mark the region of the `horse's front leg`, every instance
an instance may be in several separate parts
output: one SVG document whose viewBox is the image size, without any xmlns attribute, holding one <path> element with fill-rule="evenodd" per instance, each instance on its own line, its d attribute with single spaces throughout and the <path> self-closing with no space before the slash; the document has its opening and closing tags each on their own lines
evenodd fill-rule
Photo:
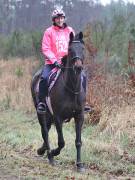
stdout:
<svg viewBox="0 0 135 180">
<path fill-rule="evenodd" d="M 46 141 L 44 139 L 46 139 L 45 136 L 47 135 L 45 135 L 48 131 L 48 134 L 51 127 L 51 116 L 47 115 L 42 115 L 37 113 L 38 119 L 41 126 L 41 131 L 42 135 L 44 141 L 41 147 L 39 149 L 38 147 L 37 154 L 40 155 L 44 155 L 44 154 L 47 149 Z M 44 132 L 47 131 L 46 133 Z M 47 122 L 44 122 L 45 121 Z"/>
<path fill-rule="evenodd" d="M 59 155 L 61 150 L 65 145 L 64 138 L 63 138 L 62 123 L 61 119 L 58 117 L 56 117 L 55 120 L 55 124 L 58 136 L 58 147 L 55 149 L 51 150 L 50 156 L 47 158 L 51 158 L 49 157 L 53 158 L 55 156 Z"/>
<path fill-rule="evenodd" d="M 76 166 L 77 164 L 77 169 L 79 172 L 83 172 L 84 171 L 84 167 L 82 162 L 81 161 L 81 148 L 82 144 L 81 137 L 81 131 L 84 119 L 84 117 L 83 113 L 81 114 L 79 114 L 75 116 L 75 124 L 76 134 L 76 138 L 75 143 L 77 151 L 77 159 Z"/>
<path fill-rule="evenodd" d="M 48 133 L 51 126 L 51 123 L 50 118 L 49 120 L 45 114 L 40 115 L 42 114 L 36 114 L 38 115 L 38 119 L 41 127 L 42 139 L 43 137 L 44 142 L 41 148 L 38 149 L 37 152 L 39 155 L 43 155 L 47 149 L 47 154 L 50 153 L 50 147 L 48 137 Z"/>
</svg>

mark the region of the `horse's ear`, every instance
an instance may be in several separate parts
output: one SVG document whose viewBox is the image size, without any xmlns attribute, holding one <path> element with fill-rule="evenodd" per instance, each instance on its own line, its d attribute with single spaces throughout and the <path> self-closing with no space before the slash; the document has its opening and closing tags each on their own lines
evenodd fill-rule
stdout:
<svg viewBox="0 0 135 180">
<path fill-rule="evenodd" d="M 81 31 L 79 34 L 79 39 L 82 40 L 83 40 L 83 33 Z"/>
<path fill-rule="evenodd" d="M 73 40 L 74 38 L 74 35 L 72 31 L 69 36 L 70 38 L 70 42 L 69 40 L 70 44 Z"/>
</svg>

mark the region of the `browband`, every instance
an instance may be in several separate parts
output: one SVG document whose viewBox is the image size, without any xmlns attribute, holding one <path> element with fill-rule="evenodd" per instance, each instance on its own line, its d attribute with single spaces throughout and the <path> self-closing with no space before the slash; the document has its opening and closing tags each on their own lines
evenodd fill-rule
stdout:
<svg viewBox="0 0 135 180">
<path fill-rule="evenodd" d="M 73 40 L 72 43 L 77 43 L 81 41 L 78 40 Z"/>
</svg>

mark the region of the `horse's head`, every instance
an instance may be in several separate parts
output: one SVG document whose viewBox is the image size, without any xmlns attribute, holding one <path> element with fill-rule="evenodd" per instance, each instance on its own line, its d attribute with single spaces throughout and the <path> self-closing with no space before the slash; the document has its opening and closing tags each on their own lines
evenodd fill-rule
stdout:
<svg viewBox="0 0 135 180">
<path fill-rule="evenodd" d="M 73 67 L 73 69 L 78 70 L 76 71 L 81 71 L 83 67 L 84 55 L 84 49 L 83 34 L 82 32 L 78 33 L 75 37 L 71 31 L 70 36 L 70 38 L 68 52 L 68 66 Z"/>
</svg>

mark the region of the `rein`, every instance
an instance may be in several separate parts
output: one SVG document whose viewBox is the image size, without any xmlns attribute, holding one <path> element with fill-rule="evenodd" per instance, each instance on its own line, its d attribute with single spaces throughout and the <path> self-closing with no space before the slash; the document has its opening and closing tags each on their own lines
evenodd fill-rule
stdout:
<svg viewBox="0 0 135 180">
<path fill-rule="evenodd" d="M 62 79 L 65 88 L 70 92 L 75 95 L 77 95 L 81 92 L 81 88 L 79 91 L 73 90 L 68 86 L 66 85 L 64 77 L 64 73 L 62 73 L 62 77 L 63 81 Z M 74 66 L 68 67 L 63 67 L 65 66 L 61 67 L 61 69 L 72 69 L 76 74 L 75 70 L 75 67 Z M 70 59 L 71 61 L 74 60 L 80 59 L 80 60 L 82 59 L 78 56 L 75 56 Z M 81 43 L 81 41 L 79 40 L 73 40 L 72 43 Z M 71 76 L 68 76 L 71 78 L 69 78 L 71 81 L 71 83 L 74 87 L 74 84 L 72 82 Z M 67 58 L 68 60 L 68 55 Z"/>
<path fill-rule="evenodd" d="M 62 79 L 64 80 L 62 80 L 65 88 L 70 92 L 75 95 L 78 95 L 81 91 L 82 90 L 77 91 L 73 91 L 71 88 L 66 85 L 64 77 L 64 74 L 62 72 Z M 74 67 L 63 67 L 60 69 L 72 69 L 74 72 Z M 71 82 L 72 84 L 72 79 Z M 74 58 L 73 57 L 73 59 L 74 59 Z M 70 79 L 71 79 L 71 78 L 70 77 Z"/>
</svg>

